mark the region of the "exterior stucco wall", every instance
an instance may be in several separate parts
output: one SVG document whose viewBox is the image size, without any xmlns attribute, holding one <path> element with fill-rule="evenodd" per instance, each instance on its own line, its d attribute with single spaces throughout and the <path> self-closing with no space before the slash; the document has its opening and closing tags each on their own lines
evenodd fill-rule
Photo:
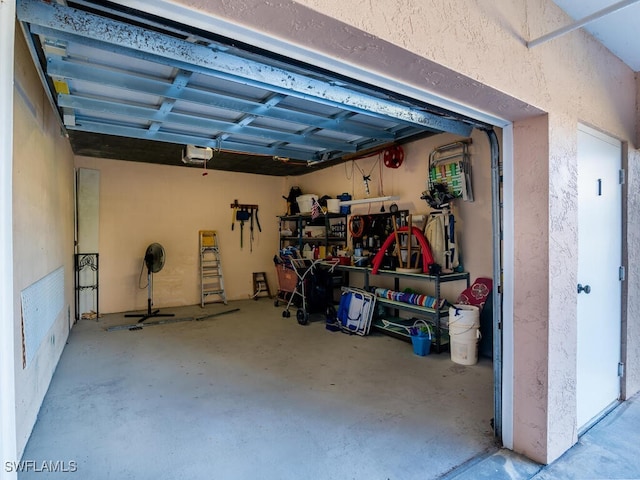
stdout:
<svg viewBox="0 0 640 480">
<path fill-rule="evenodd" d="M 514 192 L 528 191 L 534 182 L 549 191 L 547 218 L 533 243 L 522 241 L 530 236 L 515 229 L 515 259 L 526 258 L 530 251 L 547 252 L 546 275 L 536 279 L 547 293 L 544 304 L 548 306 L 540 321 L 547 324 L 549 342 L 535 346 L 543 349 L 546 365 L 532 368 L 525 363 L 530 347 L 515 343 L 515 355 L 518 365 L 514 404 L 530 393 L 548 402 L 537 405 L 544 417 L 518 425 L 515 448 L 542 462 L 551 462 L 575 442 L 575 381 L 576 303 L 575 292 L 577 228 L 576 151 L 576 128 L 580 121 L 629 143 L 631 150 L 636 149 L 636 77 L 630 69 L 581 29 L 529 50 L 525 42 L 572 22 L 551 0 L 482 2 L 450 2 L 446 0 L 400 0 L 383 4 L 368 1 L 310 0 L 271 2 L 248 0 L 215 4 L 201 0 L 191 0 L 185 4 L 200 11 L 200 21 L 206 22 L 208 14 L 228 21 L 343 62 L 335 69 L 356 64 L 360 70 L 458 102 L 514 122 L 548 112 L 548 155 L 533 159 L 546 167 L 535 171 L 537 177 L 526 179 L 516 175 Z M 540 295 L 530 283 L 516 284 L 516 318 L 523 319 L 536 310 L 530 298 Z M 630 245 L 628 271 L 639 270 L 640 256 L 637 245 Z M 633 349 L 626 368 L 638 370 L 640 359 Z M 630 294 L 627 309 L 637 313 L 640 298 Z M 639 231 L 638 218 L 629 216 L 628 232 Z M 629 174 L 629 191 L 637 191 L 637 178 Z M 541 325 L 535 325 L 534 339 L 542 335 Z M 631 332 L 640 318 L 629 317 Z M 638 389 L 629 382 L 629 395 Z"/>
<path fill-rule="evenodd" d="M 577 133 L 578 123 L 573 116 L 556 113 L 549 115 L 549 183 L 549 203 L 548 240 L 549 260 L 547 266 L 549 273 L 548 354 L 547 358 L 548 380 L 547 388 L 548 396 L 547 438 L 546 454 L 547 461 L 556 459 L 569 447 L 577 441 L 576 368 L 577 348 L 577 303 L 576 294 L 578 259 L 578 243 L 577 160 Z"/>
<path fill-rule="evenodd" d="M 640 148 L 640 73 L 635 73 L 636 85 L 636 130 L 635 145 Z"/>
<path fill-rule="evenodd" d="M 626 220 L 627 266 L 627 276 L 626 323 L 623 330 L 623 336 L 626 343 L 624 348 L 625 356 L 622 360 L 625 364 L 624 392 L 625 398 L 629 398 L 640 390 L 640 302 L 638 298 L 640 290 L 640 151 L 629 151 L 627 177 L 627 197 Z"/>
<path fill-rule="evenodd" d="M 45 96 L 20 30 L 16 27 L 15 52 L 13 204 L 14 288 L 13 311 L 15 353 L 17 452 L 21 456 L 36 419 L 39 409 L 63 349 L 71 326 L 68 319 L 74 317 L 74 273 L 73 252 L 74 230 L 74 183 L 73 156 L 67 139 L 62 135 L 56 116 Z M 64 300 L 62 309 L 31 362 L 24 369 L 21 317 L 21 291 L 60 267 L 64 267 Z"/>
<path fill-rule="evenodd" d="M 480 2 L 451 2 L 444 0 L 399 0 L 380 8 L 379 4 L 365 0 L 342 2 L 338 0 L 300 0 L 296 2 L 389 42 L 385 48 L 389 52 L 396 46 L 480 83 L 549 112 L 566 112 L 622 138 L 633 139 L 635 131 L 634 73 L 629 68 L 586 33 L 580 30 L 531 49 L 526 48 L 526 42 L 570 23 L 571 19 L 549 0 Z M 328 20 L 317 20 L 314 25 L 295 23 L 292 34 L 310 36 L 314 46 L 326 49 L 329 42 L 332 53 L 359 63 L 361 56 L 356 44 L 357 37 L 353 35 L 349 44 L 337 44 L 345 38 L 342 27 Z M 378 43 L 369 39 L 365 47 L 375 48 L 383 57 L 375 67 L 391 76 L 401 78 L 409 76 L 412 84 L 429 89 L 441 86 L 436 83 L 424 84 L 430 70 L 407 68 L 385 69 L 385 63 L 399 60 L 387 57 Z M 501 106 L 494 103 L 488 110 L 498 114 Z M 468 88 L 461 77 L 456 88 Z M 449 78 L 441 78 L 441 83 L 451 82 Z M 406 52 L 400 60 L 407 60 Z M 473 103 L 484 101 L 479 97 Z"/>
<path fill-rule="evenodd" d="M 514 123 L 514 177 L 520 179 L 514 193 L 514 227 L 517 245 L 530 244 L 530 250 L 516 249 L 514 269 L 514 314 L 513 323 L 515 351 L 514 366 L 514 443 L 520 452 L 532 458 L 539 457 L 546 447 L 547 441 L 546 421 L 549 403 L 547 386 L 549 382 L 547 359 L 549 348 L 549 326 L 547 320 L 549 313 L 549 255 L 548 240 L 540 232 L 548 231 L 549 217 L 548 205 L 549 193 L 548 177 L 549 173 L 547 163 L 535 160 L 549 157 L 548 116 L 540 116 L 529 120 Z"/>
</svg>

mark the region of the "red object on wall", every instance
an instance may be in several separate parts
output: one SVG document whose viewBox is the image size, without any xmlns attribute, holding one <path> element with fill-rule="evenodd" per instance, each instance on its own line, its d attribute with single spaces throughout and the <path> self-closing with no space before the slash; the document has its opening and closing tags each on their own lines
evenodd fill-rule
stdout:
<svg viewBox="0 0 640 480">
<path fill-rule="evenodd" d="M 387 148 L 384 152 L 383 157 L 383 162 L 386 167 L 391 168 L 398 168 L 402 165 L 404 158 L 404 152 L 401 146 L 398 145 Z"/>
<path fill-rule="evenodd" d="M 421 250 L 423 257 L 422 265 L 423 269 L 423 273 L 428 273 L 430 265 L 435 263 L 427 240 L 424 236 L 421 230 L 414 226 L 413 226 L 411 231 L 418 241 L 421 247 Z M 377 274 L 385 252 L 395 240 L 395 232 L 387 238 L 374 258 L 373 263 L 372 274 Z M 398 228 L 398 233 L 408 232 L 408 226 Z"/>
</svg>

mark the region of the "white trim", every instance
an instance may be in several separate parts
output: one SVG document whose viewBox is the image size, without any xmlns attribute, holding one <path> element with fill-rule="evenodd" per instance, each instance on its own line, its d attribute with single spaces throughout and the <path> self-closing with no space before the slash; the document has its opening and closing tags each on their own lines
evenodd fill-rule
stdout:
<svg viewBox="0 0 640 480">
<path fill-rule="evenodd" d="M 0 270 L 2 276 L 0 282 L 0 464 L 0 479 L 17 479 L 17 472 L 7 472 L 5 466 L 7 462 L 17 461 L 17 442 L 15 392 L 15 361 L 13 295 L 13 267 L 12 176 L 13 154 L 13 113 L 14 55 L 15 12 L 15 1 L 0 1 L 0 124 L 4 126 L 0 131 Z"/>
<path fill-rule="evenodd" d="M 620 140 L 613 137 L 599 130 L 593 128 L 581 123 L 578 123 L 578 130 L 584 133 L 592 136 L 602 141 L 621 149 L 622 147 L 622 143 Z"/>
<path fill-rule="evenodd" d="M 503 241 L 502 264 L 503 271 L 502 292 L 502 431 L 502 444 L 509 449 L 513 449 L 513 423 L 514 369 L 513 307 L 514 291 L 514 244 L 515 240 L 514 231 L 514 211 L 513 124 L 503 128 L 502 134 L 503 204 Z"/>
</svg>

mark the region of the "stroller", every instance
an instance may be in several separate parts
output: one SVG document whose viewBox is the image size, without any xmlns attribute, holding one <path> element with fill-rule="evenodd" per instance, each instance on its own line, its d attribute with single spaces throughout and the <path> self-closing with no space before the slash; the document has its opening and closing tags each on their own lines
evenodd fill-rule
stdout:
<svg viewBox="0 0 640 480">
<path fill-rule="evenodd" d="M 286 307 L 282 314 L 283 318 L 289 318 L 291 314 L 289 310 L 294 303 L 297 307 L 296 318 L 299 324 L 304 325 L 309 323 L 309 313 L 324 311 L 327 317 L 335 318 L 335 309 L 333 305 L 333 280 L 332 273 L 338 262 L 327 261 L 320 259 L 314 260 L 295 258 L 289 255 L 281 257 L 275 257 L 276 268 L 279 285 L 278 293 L 273 305 L 278 306 L 280 301 L 287 301 Z"/>
</svg>

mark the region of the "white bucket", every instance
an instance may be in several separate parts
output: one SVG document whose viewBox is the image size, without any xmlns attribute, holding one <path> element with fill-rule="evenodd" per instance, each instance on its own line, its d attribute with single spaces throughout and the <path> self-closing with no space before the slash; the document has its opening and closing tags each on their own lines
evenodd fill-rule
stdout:
<svg viewBox="0 0 640 480">
<path fill-rule="evenodd" d="M 317 201 L 318 197 L 316 194 L 305 194 L 297 197 L 296 200 L 301 214 L 307 214 L 311 212 L 312 208 L 312 199 Z"/>
<path fill-rule="evenodd" d="M 339 213 L 340 211 L 340 204 L 341 200 L 339 199 L 327 199 L 327 208 L 328 212 L 333 213 Z"/>
<path fill-rule="evenodd" d="M 478 345 L 480 337 L 479 329 L 480 325 L 479 318 L 479 310 L 478 306 L 457 304 L 450 307 L 449 312 L 449 324 L 450 346 L 451 360 L 456 363 L 464 365 L 475 365 L 478 360 Z"/>
</svg>

